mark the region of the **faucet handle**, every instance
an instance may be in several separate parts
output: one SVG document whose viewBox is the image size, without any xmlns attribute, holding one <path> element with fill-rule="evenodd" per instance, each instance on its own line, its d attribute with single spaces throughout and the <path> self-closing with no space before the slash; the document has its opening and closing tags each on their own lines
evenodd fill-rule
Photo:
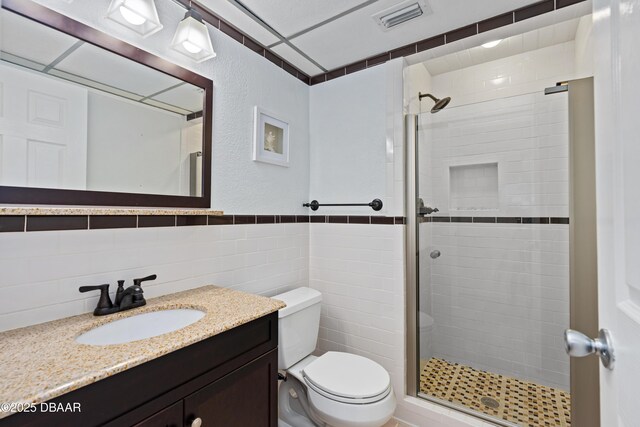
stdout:
<svg viewBox="0 0 640 427">
<path fill-rule="evenodd" d="M 155 274 L 141 278 L 137 278 L 133 280 L 134 286 L 141 286 L 142 282 L 146 281 L 155 280 L 157 277 L 157 275 Z"/>
<path fill-rule="evenodd" d="M 100 290 L 101 292 L 100 298 L 94 312 L 95 315 L 105 314 L 104 311 L 114 308 L 112 303 L 108 292 L 109 288 L 109 284 L 101 284 L 103 285 L 87 286 L 80 286 L 79 291 L 83 293 L 95 290 Z"/>
</svg>

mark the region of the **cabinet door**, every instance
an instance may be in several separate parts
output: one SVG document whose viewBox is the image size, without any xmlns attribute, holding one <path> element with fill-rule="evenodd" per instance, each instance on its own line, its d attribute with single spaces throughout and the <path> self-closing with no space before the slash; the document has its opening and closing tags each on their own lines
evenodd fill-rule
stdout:
<svg viewBox="0 0 640 427">
<path fill-rule="evenodd" d="M 203 427 L 219 426 L 224 427 L 277 427 L 277 349 L 266 354 L 187 397 L 184 402 L 185 426 L 191 426 L 194 421 L 199 418 Z"/>
<path fill-rule="evenodd" d="M 133 427 L 182 427 L 183 406 L 183 402 L 180 401 L 164 409 L 139 423 Z"/>
</svg>

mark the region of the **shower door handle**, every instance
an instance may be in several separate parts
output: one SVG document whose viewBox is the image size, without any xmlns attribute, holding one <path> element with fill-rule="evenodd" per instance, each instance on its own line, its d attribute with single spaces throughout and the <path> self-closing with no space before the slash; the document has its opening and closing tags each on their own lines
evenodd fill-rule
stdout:
<svg viewBox="0 0 640 427">
<path fill-rule="evenodd" d="M 592 339 L 580 332 L 571 329 L 567 329 L 564 334 L 565 350 L 570 357 L 584 357 L 593 354 L 597 354 L 600 358 L 603 366 L 612 371 L 615 359 L 610 332 L 603 328 L 599 332 L 598 338 Z"/>
</svg>

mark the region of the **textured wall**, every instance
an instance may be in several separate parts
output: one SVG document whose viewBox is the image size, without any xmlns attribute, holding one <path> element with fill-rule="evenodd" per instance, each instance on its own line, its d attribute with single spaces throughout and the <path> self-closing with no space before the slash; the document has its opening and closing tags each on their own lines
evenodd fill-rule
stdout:
<svg viewBox="0 0 640 427">
<path fill-rule="evenodd" d="M 300 205 L 307 197 L 309 185 L 309 87 L 270 62 L 256 54 L 221 32 L 210 27 L 213 45 L 217 53 L 216 58 L 197 64 L 169 48 L 175 28 L 184 15 L 184 9 L 171 1 L 155 2 L 164 27 L 161 31 L 144 39 L 124 27 L 104 18 L 109 2 L 105 0 L 87 2 L 79 1 L 68 3 L 57 0 L 39 0 L 38 2 L 61 12 L 71 17 L 212 79 L 214 84 L 212 207 L 231 213 L 256 213 L 283 214 L 305 211 Z M 256 104 L 290 123 L 290 168 L 252 162 L 253 108 Z"/>
</svg>

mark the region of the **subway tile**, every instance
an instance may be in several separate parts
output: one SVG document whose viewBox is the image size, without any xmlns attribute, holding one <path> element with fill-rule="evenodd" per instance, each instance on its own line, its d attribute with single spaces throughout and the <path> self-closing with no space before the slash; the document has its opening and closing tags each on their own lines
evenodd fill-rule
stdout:
<svg viewBox="0 0 640 427">
<path fill-rule="evenodd" d="M 450 222 L 450 217 L 446 216 L 432 216 L 431 218 L 431 222 L 435 223 L 438 222 Z"/>
<path fill-rule="evenodd" d="M 257 215 L 257 224 L 272 224 L 276 223 L 276 215 Z"/>
<path fill-rule="evenodd" d="M 390 59 L 389 52 L 381 54 L 368 58 L 367 61 L 367 67 L 371 67 L 377 65 L 382 64 L 386 62 Z"/>
<path fill-rule="evenodd" d="M 296 217 L 292 215 L 280 215 L 280 222 L 283 223 L 295 223 L 296 221 Z"/>
<path fill-rule="evenodd" d="M 101 229 L 124 228 L 137 228 L 137 216 L 133 215 L 90 215 L 89 218 L 89 229 Z"/>
<path fill-rule="evenodd" d="M 208 219 L 208 225 L 232 225 L 234 224 L 234 220 L 233 215 L 225 215 L 219 216 L 209 216 Z"/>
<path fill-rule="evenodd" d="M 20 216 L 16 216 L 10 215 L 12 216 L 0 216 L 0 232 L 20 232 L 24 231 L 25 225 L 25 216 L 21 215 Z"/>
<path fill-rule="evenodd" d="M 192 226 L 207 225 L 208 221 L 208 216 L 204 215 L 178 215 L 176 219 L 176 226 Z"/>
<path fill-rule="evenodd" d="M 395 219 L 392 217 L 375 216 L 371 216 L 371 224 L 389 225 L 393 225 L 395 223 Z"/>
<path fill-rule="evenodd" d="M 549 224 L 549 218 L 541 217 L 523 217 L 522 219 L 522 223 L 525 224 Z"/>
<path fill-rule="evenodd" d="M 155 227 L 171 227 L 176 225 L 176 215 L 138 215 L 138 228 Z"/>
<path fill-rule="evenodd" d="M 296 68 L 287 62 L 283 60 L 283 69 L 293 76 L 297 78 L 297 74 L 298 72 L 297 68 Z"/>
<path fill-rule="evenodd" d="M 228 24 L 224 21 L 220 21 L 220 25 L 219 29 L 224 33 L 240 43 L 243 43 L 244 39 L 243 33 L 242 33 Z"/>
<path fill-rule="evenodd" d="M 409 56 L 416 53 L 417 52 L 416 43 L 412 43 L 412 44 L 401 47 L 390 51 L 390 59 L 394 59 L 396 58 Z"/>
<path fill-rule="evenodd" d="M 346 72 L 344 67 L 327 72 L 326 75 L 326 81 L 327 81 L 346 75 Z"/>
<path fill-rule="evenodd" d="M 88 216 L 36 216 L 28 215 L 27 220 L 26 231 L 42 231 L 65 230 L 69 230 L 88 229 Z"/>
<path fill-rule="evenodd" d="M 504 14 L 500 15 L 478 22 L 478 33 L 489 31 L 504 26 L 509 25 L 514 23 L 514 12 L 509 12 Z"/>
<path fill-rule="evenodd" d="M 553 217 L 549 218 L 550 222 L 550 224 L 568 224 L 570 223 L 570 219 L 568 218 Z"/>
<path fill-rule="evenodd" d="M 473 217 L 473 222 L 476 223 L 496 223 L 496 217 Z"/>
<path fill-rule="evenodd" d="M 310 215 L 310 222 L 313 223 L 326 223 L 326 216 L 322 215 Z"/>
<path fill-rule="evenodd" d="M 449 43 L 463 39 L 477 34 L 477 24 L 473 24 L 468 26 L 467 26 L 445 33 L 445 39 L 446 43 Z"/>
<path fill-rule="evenodd" d="M 266 58 L 273 63 L 279 67 L 283 67 L 283 60 L 277 55 L 273 53 L 269 50 L 265 50 L 265 58 Z"/>
<path fill-rule="evenodd" d="M 450 222 L 454 223 L 471 223 L 472 221 L 472 217 L 451 217 L 450 220 Z"/>
<path fill-rule="evenodd" d="M 246 36 L 244 38 L 244 45 L 253 51 L 257 53 L 262 56 L 264 56 L 265 48 L 255 41 L 250 38 Z"/>
<path fill-rule="evenodd" d="M 322 73 L 324 74 L 321 74 L 311 77 L 310 82 L 311 85 L 320 84 L 318 83 L 326 82 L 326 73 Z"/>
<path fill-rule="evenodd" d="M 234 224 L 256 224 L 256 215 L 234 215 Z"/>
<path fill-rule="evenodd" d="M 343 216 L 329 215 L 331 216 L 327 216 L 328 222 L 331 223 L 348 223 L 348 218 L 347 216 Z"/>
<path fill-rule="evenodd" d="M 349 216 L 348 218 L 348 222 L 352 224 L 369 224 L 370 220 L 369 216 Z"/>
<path fill-rule="evenodd" d="M 586 0 L 556 0 L 556 9 L 564 8 L 565 7 L 585 1 Z"/>
<path fill-rule="evenodd" d="M 433 37 L 420 41 L 416 44 L 417 48 L 417 52 L 420 52 L 437 47 L 445 44 L 445 36 L 446 35 L 443 34 Z"/>
<path fill-rule="evenodd" d="M 555 8 L 555 0 L 544 0 L 525 7 L 519 9 L 514 11 L 515 21 L 517 22 L 537 16 L 545 13 L 552 12 Z"/>
<path fill-rule="evenodd" d="M 296 222 L 299 223 L 308 223 L 309 221 L 309 215 L 297 215 L 296 218 Z"/>
<path fill-rule="evenodd" d="M 497 217 L 497 223 L 513 223 L 517 224 L 522 223 L 522 218 L 520 217 Z"/>
<path fill-rule="evenodd" d="M 348 74 L 352 73 L 366 69 L 367 64 L 366 60 L 363 60 L 358 62 L 350 64 L 345 67 L 346 74 Z"/>
<path fill-rule="evenodd" d="M 310 77 L 302 72 L 298 70 L 297 78 L 303 82 L 308 85 L 310 85 Z"/>
<path fill-rule="evenodd" d="M 406 221 L 404 217 L 397 216 L 399 217 L 395 217 L 395 224 L 398 225 L 403 225 L 407 222 Z"/>
</svg>

